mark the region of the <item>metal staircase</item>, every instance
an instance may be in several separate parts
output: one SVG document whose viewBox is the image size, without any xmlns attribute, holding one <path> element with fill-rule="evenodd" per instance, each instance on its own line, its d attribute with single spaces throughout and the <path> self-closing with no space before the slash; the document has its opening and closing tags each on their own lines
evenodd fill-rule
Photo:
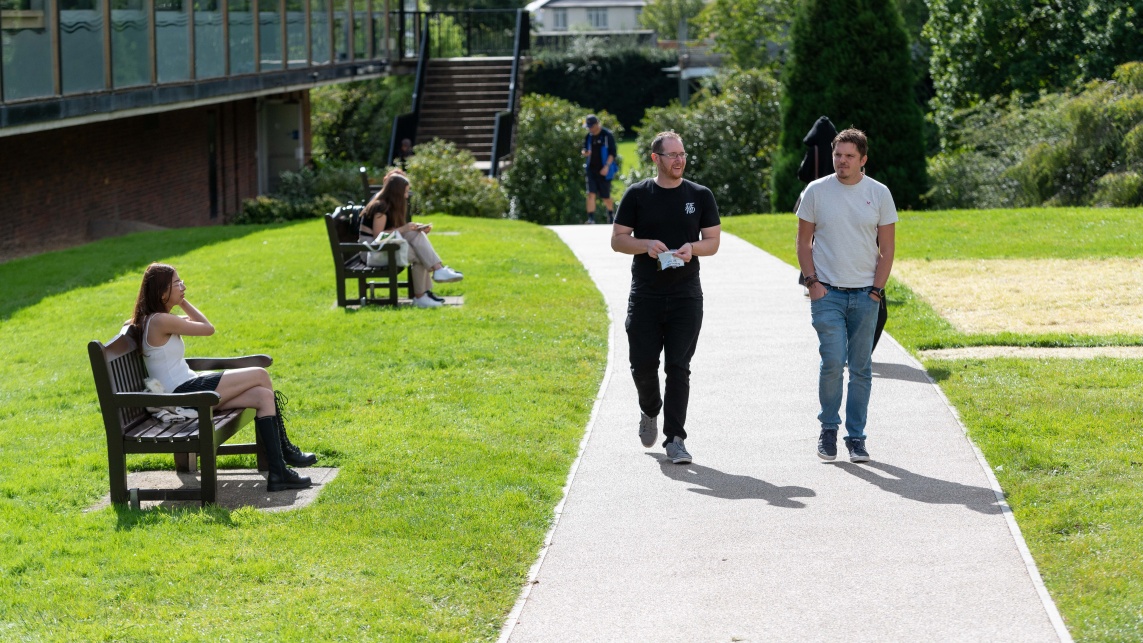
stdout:
<svg viewBox="0 0 1143 643">
<path fill-rule="evenodd" d="M 413 112 L 399 116 L 395 120 L 390 147 L 390 165 L 402 139 L 408 138 L 415 144 L 437 139 L 450 141 L 474 154 L 478 167 L 493 176 L 498 176 L 501 163 L 512 151 L 515 120 L 522 88 L 522 59 L 528 48 L 529 19 L 527 11 L 518 10 L 509 56 L 488 55 L 457 57 L 432 57 L 431 33 L 426 19 L 420 50 L 413 99 Z"/>
</svg>

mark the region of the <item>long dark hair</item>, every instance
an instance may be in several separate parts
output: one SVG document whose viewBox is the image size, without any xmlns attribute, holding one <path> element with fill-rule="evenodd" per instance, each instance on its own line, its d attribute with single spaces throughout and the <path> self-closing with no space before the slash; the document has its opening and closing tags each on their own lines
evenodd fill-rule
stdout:
<svg viewBox="0 0 1143 643">
<path fill-rule="evenodd" d="M 403 174 L 392 172 L 385 178 L 382 189 L 368 204 L 363 214 L 363 219 L 371 222 L 377 214 L 387 214 L 386 228 L 395 228 L 407 224 L 407 201 L 406 194 L 409 184 L 408 180 Z"/>
<path fill-rule="evenodd" d="M 131 323 L 141 334 L 147 317 L 152 314 L 162 312 L 168 312 L 166 304 L 163 299 L 171 287 L 175 273 L 175 268 L 170 265 L 156 262 L 149 265 L 144 274 L 137 298 Z"/>
</svg>

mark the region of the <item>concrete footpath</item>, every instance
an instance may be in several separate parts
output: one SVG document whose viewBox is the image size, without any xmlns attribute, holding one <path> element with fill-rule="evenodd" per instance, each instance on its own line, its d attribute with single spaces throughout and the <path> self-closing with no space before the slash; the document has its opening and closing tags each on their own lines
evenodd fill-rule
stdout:
<svg viewBox="0 0 1143 643">
<path fill-rule="evenodd" d="M 705 307 L 704 325 L 693 363 L 687 445 L 695 463 L 679 466 L 666 461 L 661 447 L 643 448 L 637 436 L 639 411 L 628 367 L 624 322 L 631 258 L 609 250 L 610 225 L 554 227 L 587 268 L 608 302 L 611 323 L 609 367 L 552 532 L 502 633 L 501 641 L 1070 641 L 992 476 L 942 394 L 915 360 L 887 336 L 874 352 L 874 379 L 867 434 L 872 463 L 849 464 L 842 444 L 835 464 L 817 459 L 817 341 L 795 269 L 735 237 L 724 234 L 719 254 L 701 260 Z"/>
</svg>

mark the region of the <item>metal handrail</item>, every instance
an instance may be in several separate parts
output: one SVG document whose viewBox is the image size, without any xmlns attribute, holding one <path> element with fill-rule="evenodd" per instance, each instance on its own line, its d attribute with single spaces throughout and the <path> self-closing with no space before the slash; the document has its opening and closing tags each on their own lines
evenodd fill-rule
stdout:
<svg viewBox="0 0 1143 643">
<path fill-rule="evenodd" d="M 530 28 L 527 11 L 520 8 L 517 12 L 516 29 L 507 110 L 497 114 L 494 130 L 492 147 L 490 159 L 490 176 L 499 177 L 499 162 L 501 157 L 506 156 L 511 149 L 512 130 L 514 129 L 520 60 L 523 53 L 528 47 L 523 40 L 529 36 Z"/>
<path fill-rule="evenodd" d="M 430 38 L 429 21 L 425 19 L 419 52 L 412 99 L 412 112 L 396 116 L 393 124 L 387 161 L 387 166 L 392 166 L 400 141 L 406 138 L 410 139 L 412 143 L 416 144 L 416 135 L 423 98 L 423 92 L 429 59 L 429 46 Z"/>
</svg>

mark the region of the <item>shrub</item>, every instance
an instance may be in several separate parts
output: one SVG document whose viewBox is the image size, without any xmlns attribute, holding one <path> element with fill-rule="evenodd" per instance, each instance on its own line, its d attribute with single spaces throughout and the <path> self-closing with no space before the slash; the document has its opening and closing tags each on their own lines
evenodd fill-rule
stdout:
<svg viewBox="0 0 1143 643">
<path fill-rule="evenodd" d="M 1131 207 L 1143 205 L 1143 174 L 1132 171 L 1108 174 L 1102 176 L 1097 182 L 1096 189 L 1093 199 L 1093 205 L 1117 207 Z"/>
<path fill-rule="evenodd" d="M 1143 172 L 1143 93 L 1139 79 L 1143 65 L 1133 63 L 1118 67 L 1113 81 L 1093 81 L 1076 94 L 1046 94 L 1027 107 L 1012 99 L 1006 107 L 996 98 L 974 109 L 954 112 L 945 151 L 930 160 L 933 188 L 927 196 L 929 204 L 936 207 L 1003 207 L 1053 205 L 1139 205 L 1137 176 Z"/>
<path fill-rule="evenodd" d="M 585 189 L 583 159 L 580 155 L 586 132 L 581 123 L 587 110 L 577 104 L 551 96 L 529 94 L 523 97 L 517 126 L 516 149 L 511 167 L 504 174 L 503 185 L 510 199 L 513 217 L 546 225 L 576 223 L 582 221 L 585 210 Z M 618 140 L 623 134 L 623 130 L 614 117 L 602 109 L 597 112 L 603 126 L 611 129 Z"/>
<path fill-rule="evenodd" d="M 509 204 L 506 196 L 496 180 L 485 176 L 475 165 L 475 158 L 469 150 L 461 149 L 451 142 L 436 139 L 416 146 L 415 154 L 408 159 L 406 170 L 409 176 L 414 196 L 414 205 L 420 212 L 429 213 L 441 212 L 460 216 L 498 218 L 506 216 Z"/>
<path fill-rule="evenodd" d="M 294 202 L 265 195 L 243 201 L 242 210 L 229 221 L 235 225 L 277 223 L 320 216 L 341 205 L 343 201 L 329 195 L 321 195 L 308 201 Z"/>
<path fill-rule="evenodd" d="M 781 148 L 774 165 L 772 203 L 775 211 L 790 211 L 803 187 L 795 175 L 806 148 L 801 141 L 818 117 L 826 114 L 838 128 L 857 127 L 869 134 L 868 175 L 889 187 L 899 208 L 916 208 L 926 190 L 926 175 L 922 109 L 916 100 L 907 34 L 895 0 L 808 0 L 799 4 L 791 28 L 791 48 L 783 72 L 782 125 Z M 861 64 L 851 65 L 843 61 L 862 60 Z"/>
<path fill-rule="evenodd" d="M 643 170 L 629 172 L 625 178 L 628 182 L 654 175 L 654 166 L 649 162 L 651 142 L 658 132 L 672 129 L 682 136 L 689 155 L 685 177 L 710 188 L 714 194 L 722 215 L 770 211 L 770 164 L 777 146 L 779 127 L 779 86 L 770 73 L 764 70 L 726 72 L 698 93 L 690 107 L 684 108 L 676 104 L 666 108 L 654 108 L 647 111 L 640 128 L 636 146 L 639 157 L 648 160 Z"/>
<path fill-rule="evenodd" d="M 635 47 L 613 48 L 582 46 L 567 52 L 542 51 L 535 55 L 525 75 L 524 86 L 529 93 L 540 94 L 561 98 L 585 106 L 579 115 L 581 119 L 585 113 L 607 111 L 617 118 L 608 122 L 619 123 L 629 129 L 639 122 L 648 107 L 668 105 L 671 100 L 678 97 L 678 81 L 667 77 L 661 70 L 678 62 L 674 51 Z"/>
<path fill-rule="evenodd" d="M 395 116 L 411 110 L 413 82 L 412 76 L 389 76 L 384 78 L 318 87 L 311 90 L 314 156 L 329 162 L 365 163 L 378 167 L 383 167 L 387 159 L 393 121 Z"/>
</svg>

